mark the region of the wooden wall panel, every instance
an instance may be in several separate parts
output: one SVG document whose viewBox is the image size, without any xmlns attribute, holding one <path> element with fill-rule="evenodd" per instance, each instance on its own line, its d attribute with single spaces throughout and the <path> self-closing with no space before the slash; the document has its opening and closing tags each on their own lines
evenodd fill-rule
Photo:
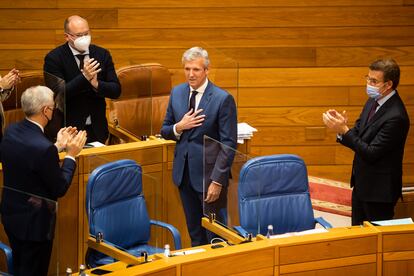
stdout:
<svg viewBox="0 0 414 276">
<path fill-rule="evenodd" d="M 55 35 L 55 30 L 45 30 L 41 29 L 36 31 L 23 29 L 17 30 L 0 30 L 1 37 L 7 38 L 0 41 L 0 49 L 51 49 L 55 47 L 54 41 Z M 4 55 L 2 52 L 2 59 Z M 3 62 L 1 58 L 1 63 Z M 63 21 L 62 24 L 63 27 Z"/>
<path fill-rule="evenodd" d="M 323 106 L 344 105 L 348 105 L 349 101 L 349 87 L 283 87 L 261 88 L 255 87 L 253 88 L 239 88 L 239 107 L 258 107 L 291 106 Z"/>
<path fill-rule="evenodd" d="M 303 86 L 331 86 L 335 85 L 340 86 L 345 86 L 362 85 L 364 77 L 368 72 L 366 67 L 333 67 L 331 68 L 249 68 L 241 68 L 239 73 L 240 79 L 239 83 L 240 87 L 280 87 Z M 400 69 L 405 73 L 401 76 L 400 83 L 402 85 L 414 85 L 414 66 L 401 66 Z"/>
<path fill-rule="evenodd" d="M 0 8 L 8 8 L 6 9 L 15 8 L 56 8 L 57 6 L 57 0 L 21 0 L 17 1 L 1 1 L 0 4 Z"/>
<path fill-rule="evenodd" d="M 55 9 L 51 10 L 47 9 L 7 9 L 1 10 L 0 8 L 0 29 L 8 29 L 12 26 L 18 29 L 49 29 L 53 28 L 58 29 L 63 29 L 63 25 L 64 19 L 71 15 L 76 14 L 87 18 L 90 25 L 90 27 L 99 28 L 112 28 L 117 26 L 117 10 L 113 10 L 107 9 L 103 10 L 95 9 Z"/>
<path fill-rule="evenodd" d="M 386 26 L 393 25 L 398 26 L 411 25 L 414 17 L 414 7 L 366 6 L 368 7 L 342 7 L 340 10 L 336 7 L 293 7 L 295 8 L 274 7 L 254 8 L 256 7 L 240 8 L 210 8 L 206 9 L 192 8 L 160 9 L 119 9 L 119 28 L 203 28 L 206 26 L 218 28 L 223 26 L 230 27 L 248 27 L 263 28 L 276 26 L 281 27 L 303 27 L 332 26 L 333 22 L 337 26 Z M 367 13 L 375 14 L 375 16 L 366 16 Z"/>
<path fill-rule="evenodd" d="M 293 1 L 289 0 L 256 0 L 254 1 L 248 0 L 230 1 L 214 0 L 205 1 L 199 0 L 188 2 L 184 2 L 181 0 L 171 0 L 167 1 L 155 0 L 144 0 L 138 1 L 134 0 L 112 1 L 90 0 L 86 2 L 81 0 L 74 0 L 70 1 L 64 0 L 56 0 L 59 8 L 88 7 L 111 8 L 138 8 L 159 7 L 168 8 L 191 7 L 243 7 L 274 6 L 278 7 L 287 6 L 349 6 L 399 6 L 405 1 L 401 0 L 368 0 L 364 1 L 352 0 L 339 0 L 335 1 L 327 0 L 316 0 L 310 2 L 306 0 L 297 0 Z M 405 0 L 406 2 L 411 0 Z"/>
<path fill-rule="evenodd" d="M 292 47 L 351 46 L 402 46 L 407 45 L 406 41 L 410 41 L 414 40 L 414 26 L 392 26 L 378 28 L 376 27 L 320 27 L 316 28 L 304 27 L 280 28 L 210 28 L 206 27 L 193 29 L 187 28 L 165 29 L 167 28 L 153 29 L 93 29 L 95 27 L 91 24 L 89 25 L 93 30 L 93 41 L 97 44 L 111 49 L 120 48 L 171 48 L 182 47 L 187 48 L 197 45 L 204 45 L 207 49 L 235 47 Z M 59 43 L 61 43 L 61 34 L 57 33 Z M 257 65 L 260 66 L 260 60 Z"/>
<path fill-rule="evenodd" d="M 384 57 L 391 57 L 398 61 L 399 65 L 414 65 L 414 47 L 410 46 L 406 47 L 401 47 L 321 47 L 316 49 L 316 65 L 321 67 L 328 66 L 365 66 L 365 67 L 377 58 Z"/>
<path fill-rule="evenodd" d="M 230 91 L 237 103 L 239 120 L 247 122 L 259 130 L 252 141 L 252 150 L 259 154 L 271 154 L 288 150 L 304 156 L 315 175 L 337 177 L 342 180 L 348 179 L 352 152 L 335 143 L 335 133 L 324 128 L 321 118 L 321 113 L 331 108 L 347 111 L 351 125 L 359 115 L 366 98 L 364 77 L 367 73 L 369 63 L 380 57 L 393 57 L 401 66 L 401 84 L 398 90 L 406 105 L 413 125 L 414 118 L 414 0 L 314 0 L 245 0 L 233 1 L 211 0 L 184 2 L 180 0 L 127 0 L 123 1 L 77 0 L 22 0 L 0 2 L 0 74 L 4 74 L 13 66 L 23 71 L 42 70 L 44 57 L 47 52 L 64 42 L 63 21 L 68 15 L 79 14 L 88 19 L 92 32 L 92 42 L 110 50 L 117 68 L 133 64 L 158 62 L 170 68 L 173 86 L 185 80 L 181 64 L 181 56 L 185 49 L 197 45 L 204 47 L 209 51 L 212 65 L 209 76 L 212 81 Z M 404 180 L 413 183 L 414 173 L 406 171 L 413 166 L 414 130 L 412 125 L 407 142 L 407 151 L 404 167 Z"/>
<path fill-rule="evenodd" d="M 326 111 L 329 107 L 273 107 L 271 108 L 243 108 L 238 110 L 239 121 L 243 121 L 247 122 L 253 126 L 261 127 L 262 126 L 267 126 L 271 127 L 276 126 L 323 126 L 322 117 L 322 113 Z M 349 120 L 352 122 L 360 115 L 361 107 L 348 107 L 346 108 Z M 334 108 L 338 110 L 343 110 L 345 106 L 330 106 L 330 108 Z"/>
</svg>

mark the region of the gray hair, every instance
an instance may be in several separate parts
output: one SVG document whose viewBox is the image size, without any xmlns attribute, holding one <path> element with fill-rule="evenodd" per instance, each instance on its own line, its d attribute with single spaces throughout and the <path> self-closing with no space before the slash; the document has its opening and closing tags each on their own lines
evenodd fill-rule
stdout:
<svg viewBox="0 0 414 276">
<path fill-rule="evenodd" d="M 204 60 L 204 67 L 207 69 L 210 63 L 210 62 L 208 54 L 206 50 L 200 47 L 193 47 L 185 51 L 182 57 L 182 64 L 184 65 L 186 62 L 195 60 L 199 58 L 203 58 Z"/>
<path fill-rule="evenodd" d="M 21 103 L 22 109 L 26 116 L 29 117 L 34 115 L 40 113 L 43 107 L 55 104 L 54 103 L 53 96 L 54 94 L 52 90 L 45 86 L 34 86 L 29 88 L 24 91 L 21 97 Z"/>
</svg>

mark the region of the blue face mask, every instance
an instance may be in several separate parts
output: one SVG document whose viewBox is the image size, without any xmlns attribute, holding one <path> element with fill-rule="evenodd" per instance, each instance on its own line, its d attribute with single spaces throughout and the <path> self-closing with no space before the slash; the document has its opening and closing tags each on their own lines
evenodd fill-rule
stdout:
<svg viewBox="0 0 414 276">
<path fill-rule="evenodd" d="M 366 90 L 367 94 L 369 97 L 375 99 L 373 100 L 378 100 L 382 95 L 383 94 L 379 92 L 380 88 L 373 86 L 367 84 Z"/>
</svg>

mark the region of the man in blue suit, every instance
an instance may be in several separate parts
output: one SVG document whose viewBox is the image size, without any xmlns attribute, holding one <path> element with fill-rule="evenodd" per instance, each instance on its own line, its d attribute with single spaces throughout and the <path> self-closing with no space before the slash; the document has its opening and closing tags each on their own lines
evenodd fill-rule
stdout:
<svg viewBox="0 0 414 276">
<path fill-rule="evenodd" d="M 56 218 L 56 207 L 53 202 L 64 195 L 70 186 L 76 166 L 75 157 L 82 149 L 86 141 L 86 131 L 77 132 L 76 128 L 69 127 L 61 129 L 58 133 L 56 145 L 51 143 L 44 134 L 44 128 L 52 118 L 54 108 L 53 93 L 48 87 L 38 86 L 27 89 L 21 96 L 21 105 L 26 117 L 23 121 L 9 126 L 6 130 L 0 149 L 3 168 L 4 182 L 1 204 L 1 219 L 12 249 L 14 276 L 40 276 L 47 275 L 53 242 L 54 226 Z M 58 151 L 62 151 L 66 148 L 66 155 L 61 167 L 59 163 Z"/>
<path fill-rule="evenodd" d="M 231 95 L 208 80 L 209 64 L 210 63 L 207 51 L 199 47 L 194 47 L 183 53 L 182 62 L 187 82 L 173 88 L 170 97 L 166 115 L 161 131 L 162 137 L 176 141 L 173 166 L 173 181 L 179 188 L 180 195 L 186 217 L 187 227 L 191 238 L 192 246 L 208 244 L 207 232 L 201 225 L 201 219 L 204 214 L 214 212 L 220 218 L 220 209 L 225 208 L 227 203 L 227 189 L 230 170 L 234 155 L 225 147 L 236 148 L 237 142 L 237 112 L 235 102 Z M 204 145 L 204 136 L 208 136 L 223 144 L 209 142 Z M 203 147 L 206 155 L 203 154 Z"/>
</svg>

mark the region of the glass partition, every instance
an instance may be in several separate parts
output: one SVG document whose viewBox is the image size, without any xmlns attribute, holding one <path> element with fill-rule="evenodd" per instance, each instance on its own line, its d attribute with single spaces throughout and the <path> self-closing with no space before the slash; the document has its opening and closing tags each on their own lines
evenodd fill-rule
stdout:
<svg viewBox="0 0 414 276">
<path fill-rule="evenodd" d="M 255 177 L 249 177 L 249 182 L 241 188 L 240 183 L 243 172 L 243 166 L 253 157 L 226 145 L 208 136 L 204 136 L 203 157 L 203 174 L 204 198 L 206 198 L 212 181 L 216 181 L 222 185 L 220 196 L 215 202 L 209 204 L 205 202 L 203 207 L 205 216 L 209 217 L 212 212 L 216 214 L 216 219 L 224 225 L 233 230 L 241 225 L 247 233 L 255 234 L 260 233 L 262 228 L 268 225 L 261 225 L 260 220 L 261 215 L 260 208 L 253 208 L 254 212 L 246 214 L 245 207 L 245 201 L 254 201 L 260 198 L 261 184 L 259 175 Z"/>
<path fill-rule="evenodd" d="M 117 71 L 118 77 L 121 84 L 122 90 L 121 96 L 117 99 L 111 99 L 109 102 L 109 108 L 110 112 L 109 117 L 109 123 L 113 125 L 116 128 L 142 140 L 146 140 L 149 136 L 153 134 L 152 127 L 152 110 L 153 106 L 152 101 L 152 71 L 150 66 L 136 64 L 122 68 Z"/>
<path fill-rule="evenodd" d="M 101 232 L 103 240 L 122 250 L 139 257 L 141 256 L 141 252 L 146 251 L 149 255 L 163 252 L 166 241 L 166 231 L 162 228 L 155 225 L 154 221 L 161 221 L 163 217 L 160 201 L 162 190 L 162 171 L 154 171 L 151 165 L 138 166 L 131 153 L 125 152 L 122 157 L 126 159 L 119 159 L 115 156 L 89 155 L 84 156 L 84 168 L 87 168 L 84 177 L 86 220 L 89 224 L 84 237 L 85 243 L 89 235 L 94 236 Z"/>
<path fill-rule="evenodd" d="M 1 187 L 0 191 L 1 195 L 1 222 L 2 226 L 0 230 L 0 241 L 4 244 L 8 245 L 15 240 L 34 242 L 45 242 L 46 247 L 48 241 L 52 247 L 52 252 L 49 265 L 48 275 L 59 275 L 59 264 L 60 256 L 58 239 L 59 241 L 59 225 L 56 219 L 56 215 L 58 211 L 58 203 L 46 197 L 47 191 L 39 192 L 33 187 L 19 183 L 13 183 L 13 185 Z M 11 274 L 15 274 L 14 268 L 10 268 L 10 264 L 5 264 L 0 270 Z M 0 272 L 1 275 L 8 275 L 4 273 Z M 24 189 L 25 191 L 17 189 Z M 6 232 L 10 235 L 9 237 Z"/>
<path fill-rule="evenodd" d="M 55 108 L 53 114 L 52 119 L 45 128 L 45 134 L 51 142 L 55 142 L 58 132 L 62 127 L 66 126 L 66 114 L 65 95 L 66 89 L 65 80 L 62 79 L 54 75 L 44 71 L 44 77 L 45 85 L 51 89 L 54 93 Z"/>
</svg>

